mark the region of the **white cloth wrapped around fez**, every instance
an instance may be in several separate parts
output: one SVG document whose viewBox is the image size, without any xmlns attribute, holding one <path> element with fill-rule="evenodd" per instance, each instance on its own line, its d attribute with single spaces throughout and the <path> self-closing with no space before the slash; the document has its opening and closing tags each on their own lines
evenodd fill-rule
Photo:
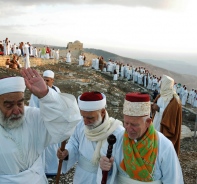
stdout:
<svg viewBox="0 0 197 184">
<path fill-rule="evenodd" d="M 24 92 L 26 87 L 25 84 L 24 78 L 22 77 L 10 77 L 6 78 L 0 79 L 0 95 L 13 92 Z"/>
<path fill-rule="evenodd" d="M 96 92 L 87 92 L 83 94 L 78 97 L 78 101 L 79 109 L 85 111 L 94 111 L 99 110 L 103 108 L 105 108 L 106 104 L 106 96 L 102 93 Z M 97 99 L 98 100 L 93 99 L 96 97 L 93 97 L 91 100 L 91 97 L 92 93 L 98 93 L 98 97 L 99 96 L 103 95 L 102 96 L 99 100 Z M 87 95 L 85 96 L 89 95 L 89 101 L 85 100 L 87 101 L 83 100 L 83 95 Z M 92 95 L 94 96 L 96 95 Z"/>
<path fill-rule="evenodd" d="M 150 98 L 149 94 L 141 93 L 130 93 L 126 94 L 124 103 L 123 108 L 123 113 L 124 115 L 133 116 L 143 116 L 150 115 Z"/>
<path fill-rule="evenodd" d="M 54 78 L 54 72 L 50 70 L 46 70 L 45 72 L 44 70 L 43 77 L 45 77 Z"/>
</svg>

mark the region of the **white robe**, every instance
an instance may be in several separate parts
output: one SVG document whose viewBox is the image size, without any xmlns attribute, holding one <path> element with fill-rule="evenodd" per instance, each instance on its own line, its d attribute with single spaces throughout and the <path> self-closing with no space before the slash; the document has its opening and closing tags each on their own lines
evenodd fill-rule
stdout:
<svg viewBox="0 0 197 184">
<path fill-rule="evenodd" d="M 67 149 L 69 153 L 69 157 L 68 161 L 64 161 L 62 167 L 62 168 L 67 170 L 67 171 L 78 161 L 79 161 L 78 165 L 76 167 L 75 173 L 73 181 L 73 184 L 91 184 L 96 183 L 97 174 L 98 166 L 92 166 L 91 160 L 93 156 L 97 142 L 88 140 L 85 135 L 84 132 L 84 123 L 82 119 L 77 125 L 73 135 L 70 138 L 67 144 L 66 145 L 66 149 Z M 122 131 L 124 132 L 124 128 L 120 125 L 113 133 L 115 136 Z M 103 142 L 107 142 L 106 140 Z M 85 164 L 84 162 L 85 159 Z"/>
<path fill-rule="evenodd" d="M 95 69 L 98 70 L 99 70 L 99 59 L 97 57 L 95 60 Z"/>
<path fill-rule="evenodd" d="M 71 54 L 72 53 L 68 52 L 66 58 L 67 56 L 66 61 L 67 63 L 71 63 Z"/>
<path fill-rule="evenodd" d="M 194 100 L 193 107 L 197 107 L 197 92 L 194 97 Z"/>
<path fill-rule="evenodd" d="M 51 52 L 51 57 L 52 59 L 55 58 L 55 52 L 54 48 Z"/>
<path fill-rule="evenodd" d="M 17 49 L 16 52 L 17 55 L 20 56 L 21 56 L 21 49 Z"/>
<path fill-rule="evenodd" d="M 192 104 L 192 101 L 194 90 L 191 90 L 189 93 L 188 99 L 187 103 Z"/>
<path fill-rule="evenodd" d="M 115 74 L 114 73 L 113 80 L 118 80 L 118 76 L 119 75 Z"/>
<path fill-rule="evenodd" d="M 24 52 L 26 55 L 24 62 L 25 62 L 24 67 L 27 68 L 25 69 L 30 68 L 29 54 L 29 46 L 26 44 L 24 48 Z"/>
<path fill-rule="evenodd" d="M 60 147 L 60 143 L 56 143 L 56 144 L 49 145 L 43 152 L 42 157 L 43 162 L 43 166 L 45 169 L 45 173 L 51 175 L 55 175 L 57 174 L 58 164 L 59 164 L 59 160 L 56 155 L 58 148 Z M 31 107 L 35 107 L 39 108 L 40 107 L 39 102 L 39 98 L 32 94 L 29 102 L 29 106 Z M 54 86 L 56 90 L 59 94 L 60 93 L 60 89 L 58 87 Z"/>
<path fill-rule="evenodd" d="M 147 89 L 152 90 L 152 86 L 153 82 L 152 78 L 149 77 L 148 82 L 148 84 Z"/>
<path fill-rule="evenodd" d="M 13 54 L 14 54 L 18 53 L 16 51 L 16 47 L 17 47 L 15 43 L 13 46 Z"/>
<path fill-rule="evenodd" d="M 39 105 L 40 101 L 39 98 L 36 96 L 32 94 L 31 94 L 29 102 L 29 106 L 31 107 L 35 107 L 40 108 L 40 103 Z M 55 87 L 56 91 L 56 92 L 60 93 L 60 89 L 56 86 L 52 86 Z"/>
<path fill-rule="evenodd" d="M 79 56 L 79 66 L 83 66 L 84 64 L 84 56 L 80 55 Z"/>
<path fill-rule="evenodd" d="M 182 172 L 178 158 L 173 146 L 170 140 L 167 139 L 164 135 L 159 132 L 158 133 L 159 143 L 158 154 L 153 174 L 154 181 L 159 180 L 164 184 L 184 184 Z M 122 132 L 116 136 L 117 141 L 116 142 L 113 149 L 112 155 L 115 159 L 115 161 L 111 170 L 109 171 L 107 180 L 107 184 L 119 184 L 117 174 L 122 173 L 126 176 L 124 177 L 130 177 L 120 168 L 120 164 L 123 159 L 123 154 L 122 150 L 123 150 L 122 146 L 123 136 L 124 132 Z M 102 147 L 101 151 L 103 156 L 107 155 L 106 154 L 107 145 L 106 144 Z M 97 179 L 97 184 L 101 180 L 102 174 L 100 167 L 99 169 L 99 173 Z"/>
<path fill-rule="evenodd" d="M 136 70 L 134 73 L 134 82 L 137 83 L 138 81 L 138 72 Z"/>
<path fill-rule="evenodd" d="M 163 113 L 165 109 L 169 103 L 170 102 L 164 102 L 164 101 L 162 97 L 159 97 L 157 101 L 157 104 L 160 108 L 159 112 L 156 111 L 153 121 L 154 128 L 158 131 L 160 131 L 160 124 L 162 119 Z"/>
<path fill-rule="evenodd" d="M 108 62 L 107 67 L 107 72 L 112 72 L 113 70 L 113 66 L 111 62 Z"/>
<path fill-rule="evenodd" d="M 182 100 L 181 98 L 182 105 L 186 105 L 187 97 L 188 97 L 188 93 L 187 89 L 184 89 L 182 92 Z"/>
<path fill-rule="evenodd" d="M 59 48 L 56 52 L 55 50 L 55 59 L 58 60 L 59 60 Z"/>
<path fill-rule="evenodd" d="M 66 97 L 60 93 L 57 93 L 53 90 L 49 88 L 49 93 L 44 97 L 40 99 L 40 109 L 36 108 L 29 107 L 25 107 L 25 116 L 23 124 L 19 127 L 11 130 L 6 130 L 0 126 L 0 183 L 12 184 L 15 183 L 25 184 L 31 182 L 35 184 L 44 184 L 48 183 L 44 174 L 44 170 L 42 166 L 42 162 L 40 162 L 39 158 L 45 148 L 51 144 L 57 143 L 62 141 L 66 139 L 70 136 L 74 129 L 76 124 L 80 119 L 80 113 L 77 104 L 76 99 L 71 94 Z"/>
<path fill-rule="evenodd" d="M 33 56 L 36 57 L 38 56 L 37 52 L 37 48 L 34 48 L 33 51 Z"/>
<path fill-rule="evenodd" d="M 196 94 L 194 90 L 191 96 L 191 105 L 193 106 L 194 105 L 195 97 Z"/>
<path fill-rule="evenodd" d="M 95 69 L 95 59 L 92 59 L 92 69 Z"/>
</svg>

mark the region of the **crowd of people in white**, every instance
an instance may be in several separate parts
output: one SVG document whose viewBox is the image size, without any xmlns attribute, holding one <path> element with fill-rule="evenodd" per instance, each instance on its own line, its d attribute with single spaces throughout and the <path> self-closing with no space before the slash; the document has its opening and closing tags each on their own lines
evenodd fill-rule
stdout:
<svg viewBox="0 0 197 184">
<path fill-rule="evenodd" d="M 118 80 L 119 77 L 123 78 L 127 78 L 128 80 L 143 86 L 149 90 L 154 91 L 157 95 L 160 91 L 161 76 L 159 77 L 150 73 L 146 68 L 142 67 L 135 67 L 128 64 L 124 64 L 119 62 L 115 62 L 110 59 L 109 59 L 107 63 L 105 64 L 103 69 L 102 72 L 109 72 L 114 75 L 113 76 L 113 80 Z M 186 103 L 191 104 L 192 107 L 197 107 L 197 90 L 192 89 L 192 90 L 188 92 L 186 85 L 182 85 L 179 83 L 175 83 L 174 85 L 174 89 L 179 96 L 184 107 L 186 105 Z M 100 59 L 96 58 L 92 60 L 92 69 L 99 70 L 99 60 Z"/>
<path fill-rule="evenodd" d="M 159 77 L 150 73 L 146 68 L 142 67 L 133 67 L 130 65 L 112 61 L 110 58 L 105 64 L 102 55 L 100 58 L 96 58 L 92 59 L 92 68 L 96 70 L 100 70 L 103 72 L 109 72 L 113 74 L 113 80 L 118 80 L 119 77 L 123 78 L 127 78 L 129 80 L 133 81 L 133 82 L 143 86 L 149 90 L 154 91 L 156 94 L 160 92 L 160 84 L 161 76 Z M 25 63 L 25 68 L 30 67 L 29 57 L 36 57 L 46 59 L 54 59 L 59 60 L 59 49 L 55 50 L 55 48 L 51 49 L 47 46 L 37 50 L 37 48 L 32 46 L 28 41 L 27 43 L 21 42 L 17 45 L 18 44 L 13 44 L 6 38 L 2 43 L 4 50 L 4 55 L 14 54 L 18 56 L 24 56 L 23 60 Z M 197 90 L 192 89 L 192 90 L 188 92 L 187 86 L 175 83 L 174 88 L 181 100 L 183 107 L 186 103 L 191 104 L 192 107 L 197 107 Z M 83 52 L 79 56 L 79 65 L 82 66 L 84 65 L 86 58 Z M 69 50 L 66 56 L 66 62 L 71 64 L 71 54 Z"/>
<path fill-rule="evenodd" d="M 29 57 L 33 57 L 45 59 L 54 59 L 58 60 L 59 58 L 59 49 L 50 49 L 49 46 L 38 49 L 32 45 L 28 42 L 24 43 L 25 42 L 21 42 L 17 45 L 16 43 L 12 44 L 10 40 L 7 38 L 2 42 L 3 50 L 3 54 L 6 55 L 15 55 L 19 57 L 23 57 L 23 62 L 25 63 L 24 67 L 26 68 L 30 67 L 30 64 Z"/>
<path fill-rule="evenodd" d="M 47 47 L 44 46 L 43 48 L 39 49 L 38 49 L 32 45 L 28 42 L 24 43 L 25 42 L 21 42 L 17 45 L 16 43 L 12 44 L 10 40 L 7 37 L 2 43 L 4 49 L 4 55 L 6 55 L 15 54 L 19 56 L 23 56 L 28 54 L 31 57 L 36 57 L 46 59 L 51 59 L 49 58 L 55 59 L 59 59 L 59 49 L 50 49 L 47 45 Z"/>
</svg>

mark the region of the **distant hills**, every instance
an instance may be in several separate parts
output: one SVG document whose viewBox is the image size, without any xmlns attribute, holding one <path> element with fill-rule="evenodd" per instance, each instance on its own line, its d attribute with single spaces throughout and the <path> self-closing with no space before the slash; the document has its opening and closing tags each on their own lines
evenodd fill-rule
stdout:
<svg viewBox="0 0 197 184">
<path fill-rule="evenodd" d="M 191 64 L 183 61 L 171 60 L 161 60 L 145 59 L 140 59 L 141 61 L 152 64 L 152 65 L 167 69 L 171 70 L 172 71 L 176 71 L 177 73 L 184 74 L 193 75 L 197 76 L 197 64 Z"/>
</svg>

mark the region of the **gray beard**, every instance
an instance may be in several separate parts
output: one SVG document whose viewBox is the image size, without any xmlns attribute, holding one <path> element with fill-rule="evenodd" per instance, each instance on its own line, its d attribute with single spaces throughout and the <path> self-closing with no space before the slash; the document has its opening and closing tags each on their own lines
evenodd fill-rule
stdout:
<svg viewBox="0 0 197 184">
<path fill-rule="evenodd" d="M 7 119 L 1 111 L 0 112 L 0 124 L 3 128 L 8 129 L 12 129 L 17 128 L 23 124 L 24 118 L 24 114 L 14 115 L 13 114 L 9 117 Z M 20 118 L 16 120 L 15 120 L 12 118 Z"/>
<path fill-rule="evenodd" d="M 95 123 L 91 125 L 86 125 L 86 127 L 90 130 L 91 130 L 97 127 L 102 124 L 102 116 L 100 115 L 97 121 L 93 122 Z"/>
</svg>

